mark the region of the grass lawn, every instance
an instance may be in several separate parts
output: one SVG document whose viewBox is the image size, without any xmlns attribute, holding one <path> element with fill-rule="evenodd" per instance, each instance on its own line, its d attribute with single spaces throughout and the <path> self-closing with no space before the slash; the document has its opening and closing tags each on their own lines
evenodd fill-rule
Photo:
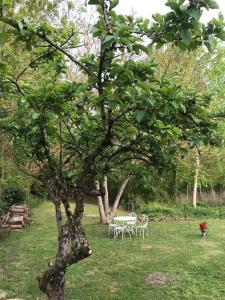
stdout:
<svg viewBox="0 0 225 300">
<path fill-rule="evenodd" d="M 198 231 L 198 221 L 156 222 L 150 223 L 150 237 L 143 239 L 139 237 L 112 240 L 106 237 L 107 226 L 98 225 L 97 208 L 93 205 L 86 205 L 85 227 L 93 252 L 91 257 L 71 267 L 67 273 L 66 300 L 140 300 L 144 299 L 148 300 L 181 299 L 225 299 L 225 220 L 208 220 L 209 234 L 206 238 L 200 238 Z M 56 230 L 54 216 L 54 211 L 51 204 L 46 202 L 33 210 L 33 217 L 34 223 L 24 231 L 11 233 L 7 238 L 0 240 L 0 289 L 7 292 L 9 298 L 18 297 L 26 300 L 33 299 L 46 299 L 39 291 L 36 280 L 36 276 L 42 273 L 48 262 L 55 255 L 56 243 Z M 161 272 L 167 276 L 168 282 L 159 288 L 150 282 L 149 278 L 156 272 Z"/>
</svg>

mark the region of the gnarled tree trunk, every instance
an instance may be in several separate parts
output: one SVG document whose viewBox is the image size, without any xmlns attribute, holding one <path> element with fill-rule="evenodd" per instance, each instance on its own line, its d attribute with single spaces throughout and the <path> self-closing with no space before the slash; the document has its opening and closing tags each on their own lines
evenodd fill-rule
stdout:
<svg viewBox="0 0 225 300">
<path fill-rule="evenodd" d="M 39 279 L 38 277 L 39 285 L 40 289 L 47 295 L 49 300 L 63 300 L 64 298 L 65 276 L 67 267 L 87 257 L 91 254 L 91 251 L 86 238 L 84 230 L 81 223 L 83 213 L 84 209 L 84 200 L 79 196 L 76 201 L 76 207 L 73 213 L 70 210 L 69 204 L 67 200 L 63 199 L 62 202 L 63 203 L 66 215 L 66 220 L 65 224 L 62 224 L 62 216 L 60 207 L 59 202 L 55 203 L 56 218 L 58 229 L 58 251 L 54 263 L 49 264 L 49 267 Z"/>
</svg>

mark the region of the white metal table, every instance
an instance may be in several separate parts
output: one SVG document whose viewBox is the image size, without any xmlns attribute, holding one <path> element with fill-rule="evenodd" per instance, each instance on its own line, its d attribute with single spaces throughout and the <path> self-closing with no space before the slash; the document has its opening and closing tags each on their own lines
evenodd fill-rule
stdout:
<svg viewBox="0 0 225 300">
<path fill-rule="evenodd" d="M 119 217 L 115 217 L 112 219 L 116 222 L 125 222 L 123 223 L 129 222 L 133 222 L 137 221 L 137 217 L 131 216 L 117 216 Z"/>
<path fill-rule="evenodd" d="M 113 218 L 114 222 L 122 223 L 125 225 L 122 225 L 118 228 L 123 230 L 122 235 L 122 239 L 123 237 L 123 233 L 124 231 L 128 233 L 131 239 L 131 236 L 130 231 L 133 234 L 134 234 L 133 226 L 136 222 L 137 221 L 137 217 L 131 216 L 118 216 Z M 128 228 L 127 226 L 131 225 L 131 230 L 129 230 L 129 226 Z M 116 228 L 115 229 L 116 231 Z"/>
</svg>

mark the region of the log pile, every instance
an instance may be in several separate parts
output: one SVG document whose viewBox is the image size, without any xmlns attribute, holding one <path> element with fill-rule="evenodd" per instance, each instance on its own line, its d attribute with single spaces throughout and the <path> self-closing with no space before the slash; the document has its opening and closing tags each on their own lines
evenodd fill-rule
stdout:
<svg viewBox="0 0 225 300">
<path fill-rule="evenodd" d="M 0 238 L 5 236 L 9 233 L 11 229 L 18 230 L 23 229 L 27 224 L 31 223 L 31 221 L 28 215 L 28 207 L 25 205 L 14 205 L 12 206 L 11 206 L 8 212 L 4 215 L 0 217 Z"/>
<path fill-rule="evenodd" d="M 12 230 L 13 229 L 20 229 L 24 228 L 27 223 L 30 223 L 30 220 L 28 216 L 28 207 L 25 205 L 14 205 L 10 207 L 9 214 L 8 223 Z"/>
</svg>

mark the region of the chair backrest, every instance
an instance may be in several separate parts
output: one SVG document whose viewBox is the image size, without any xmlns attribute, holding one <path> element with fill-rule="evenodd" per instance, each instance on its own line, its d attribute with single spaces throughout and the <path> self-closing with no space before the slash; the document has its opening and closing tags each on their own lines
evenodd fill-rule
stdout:
<svg viewBox="0 0 225 300">
<path fill-rule="evenodd" d="M 149 222 L 149 216 L 145 216 L 146 221 Z"/>
<path fill-rule="evenodd" d="M 137 217 L 137 214 L 135 212 L 131 212 L 127 215 L 134 217 Z"/>
<path fill-rule="evenodd" d="M 143 226 L 146 227 L 148 226 L 148 220 L 146 220 L 145 222 L 144 220 Z"/>
</svg>

